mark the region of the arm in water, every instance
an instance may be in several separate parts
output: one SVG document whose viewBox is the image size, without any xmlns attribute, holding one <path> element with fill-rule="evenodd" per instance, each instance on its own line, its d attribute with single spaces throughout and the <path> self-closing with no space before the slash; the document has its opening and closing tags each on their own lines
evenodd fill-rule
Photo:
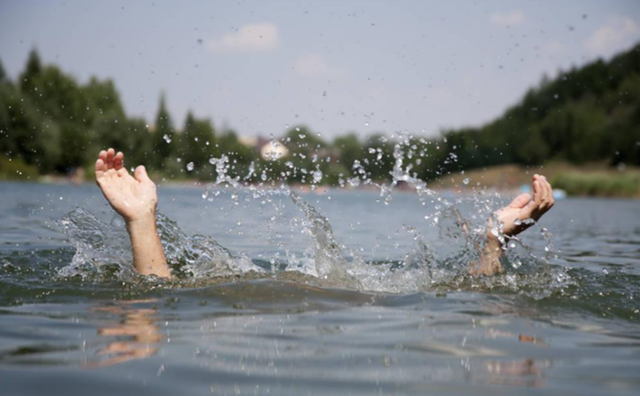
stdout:
<svg viewBox="0 0 640 396">
<path fill-rule="evenodd" d="M 554 204 L 552 188 L 544 176 L 540 175 L 534 175 L 532 185 L 534 194 L 533 198 L 527 193 L 522 194 L 517 197 L 508 205 L 495 213 L 495 217 L 500 224 L 501 234 L 508 238 L 516 235 L 530 227 L 533 223 L 525 220 L 532 219 L 538 222 L 542 215 L 552 208 Z M 494 231 L 493 220 L 490 218 L 487 230 L 487 241 L 482 248 L 478 263 L 472 262 L 469 270 L 472 275 L 491 275 L 502 271 L 500 261 L 503 251 L 502 244 Z"/>
<path fill-rule="evenodd" d="M 131 240 L 135 269 L 143 275 L 171 276 L 156 227 L 156 208 L 158 200 L 155 184 L 149 179 L 144 166 L 137 167 L 132 177 L 123 165 L 124 153 L 117 153 L 112 149 L 100 153 L 95 165 L 96 180 L 104 195 L 115 211 L 123 217 Z M 521 194 L 507 206 L 496 212 L 495 217 L 502 228 L 501 233 L 506 237 L 515 236 L 533 224 L 528 219 L 537 220 L 553 206 L 554 202 L 551 187 L 544 176 L 533 175 L 533 200 L 529 194 Z M 471 263 L 469 271 L 473 275 L 491 275 L 502 270 L 499 260 L 503 252 L 501 242 L 493 231 L 495 227 L 490 219 L 487 229 L 487 241 L 482 248 L 478 262 Z"/>
<path fill-rule="evenodd" d="M 141 275 L 155 275 L 167 278 L 171 276 L 156 227 L 156 209 L 158 201 L 156 187 L 147 174 L 144 166 L 138 166 L 132 177 L 123 165 L 124 154 L 120 152 L 116 153 L 111 147 L 109 150 L 100 152 L 95 165 L 96 182 L 111 206 L 124 219 L 131 242 L 135 268 Z"/>
</svg>

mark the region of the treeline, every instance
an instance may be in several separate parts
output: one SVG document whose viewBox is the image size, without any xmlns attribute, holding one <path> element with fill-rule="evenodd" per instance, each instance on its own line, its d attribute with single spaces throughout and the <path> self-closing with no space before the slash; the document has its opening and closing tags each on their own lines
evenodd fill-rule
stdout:
<svg viewBox="0 0 640 396">
<path fill-rule="evenodd" d="M 36 51 L 31 52 L 24 70 L 15 83 L 8 78 L 0 65 L 0 172 L 7 177 L 17 177 L 23 174 L 19 169 L 29 169 L 38 174 L 68 174 L 78 168 L 91 169 L 97 152 L 102 148 L 113 147 L 126 152 L 129 165 L 145 164 L 157 175 L 168 179 L 193 178 L 212 180 L 221 175 L 248 182 L 277 181 L 322 184 L 338 184 L 388 180 L 400 170 L 406 175 L 429 181 L 450 172 L 502 164 L 538 165 L 552 159 L 579 164 L 595 161 L 607 161 L 612 165 L 640 165 L 640 45 L 606 62 L 599 60 L 580 68 L 562 72 L 552 81 L 545 77 L 538 87 L 530 90 L 519 103 L 508 109 L 502 117 L 482 127 L 444 131 L 437 139 L 414 136 L 387 137 L 382 133 L 361 139 L 353 132 L 328 142 L 305 126 L 294 126 L 276 140 L 273 149 L 284 143 L 289 155 L 262 159 L 259 150 L 242 144 L 233 130 L 216 130 L 210 119 L 199 119 L 189 112 L 182 127 L 177 127 L 166 108 L 165 99 L 161 98 L 155 122 L 149 125 L 145 120 L 127 116 L 112 81 L 93 79 L 82 85 L 53 65 L 43 65 Z"/>
<path fill-rule="evenodd" d="M 459 147 L 460 167 L 473 168 L 508 163 L 527 165 L 538 165 L 550 160 L 561 160 L 576 164 L 606 160 L 612 165 L 622 164 L 640 165 L 640 44 L 630 50 L 620 54 L 608 62 L 597 60 L 577 69 L 561 72 L 552 81 L 545 77 L 537 88 L 530 89 L 518 104 L 508 109 L 502 117 L 482 127 L 448 132 L 444 134 L 450 143 Z"/>
</svg>

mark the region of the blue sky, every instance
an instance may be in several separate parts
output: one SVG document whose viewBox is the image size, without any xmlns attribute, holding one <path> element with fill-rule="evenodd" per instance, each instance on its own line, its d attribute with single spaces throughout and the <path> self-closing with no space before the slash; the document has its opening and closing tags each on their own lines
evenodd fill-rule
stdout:
<svg viewBox="0 0 640 396">
<path fill-rule="evenodd" d="M 92 75 L 115 80 L 128 114 L 154 120 L 160 93 L 165 91 L 174 121 L 180 129 L 189 108 L 199 117 L 210 117 L 218 127 L 226 124 L 246 136 L 281 134 L 287 125 L 305 123 L 328 139 L 352 129 L 360 133 L 407 131 L 416 134 L 434 136 L 443 128 L 479 125 L 498 116 L 541 79 L 544 72 L 553 77 L 558 71 L 601 57 L 607 57 L 640 41 L 640 1 L 631 1 L 341 1 L 97 1 L 0 1 L 0 59 L 12 79 L 23 69 L 29 50 L 36 46 L 45 62 L 55 63 L 84 82 Z"/>
</svg>

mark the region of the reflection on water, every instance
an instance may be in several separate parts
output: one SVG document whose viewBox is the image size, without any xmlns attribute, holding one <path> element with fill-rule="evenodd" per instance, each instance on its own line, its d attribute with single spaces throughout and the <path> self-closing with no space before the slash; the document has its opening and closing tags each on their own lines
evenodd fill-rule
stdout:
<svg viewBox="0 0 640 396">
<path fill-rule="evenodd" d="M 484 366 L 486 373 L 480 376 L 479 381 L 494 385 L 503 385 L 540 388 L 546 385 L 544 370 L 547 367 L 551 366 L 551 362 L 547 361 L 536 361 L 532 359 L 526 359 L 521 361 L 502 362 L 496 361 L 487 361 Z"/>
<path fill-rule="evenodd" d="M 111 306 L 101 306 L 93 308 L 93 312 L 106 312 L 114 315 L 116 320 L 109 324 L 99 328 L 97 334 L 109 340 L 107 345 L 96 352 L 100 359 L 87 362 L 84 367 L 88 368 L 103 367 L 126 362 L 131 360 L 146 358 L 155 354 L 158 349 L 157 345 L 162 338 L 157 323 L 156 309 L 144 308 L 136 308 L 134 304 L 154 302 L 154 300 L 124 301 Z"/>
</svg>

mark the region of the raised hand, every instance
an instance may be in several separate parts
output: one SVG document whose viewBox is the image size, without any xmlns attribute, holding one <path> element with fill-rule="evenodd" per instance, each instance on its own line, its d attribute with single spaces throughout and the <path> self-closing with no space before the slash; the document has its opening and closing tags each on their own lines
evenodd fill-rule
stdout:
<svg viewBox="0 0 640 396">
<path fill-rule="evenodd" d="M 541 218 L 554 204 L 554 200 L 551 187 L 544 176 L 534 174 L 532 183 L 534 195 L 533 200 L 527 192 L 517 197 L 507 206 L 499 210 L 495 214 L 501 230 L 496 230 L 491 218 L 487 228 L 488 240 L 481 248 L 479 260 L 470 263 L 469 272 L 473 275 L 491 275 L 503 271 L 500 261 L 503 251 L 501 234 L 507 237 L 513 237 L 528 228 Z"/>
<path fill-rule="evenodd" d="M 101 151 L 95 164 L 95 171 L 96 181 L 105 197 L 116 212 L 122 216 L 125 222 L 129 222 L 151 217 L 155 219 L 155 212 L 158 200 L 155 184 L 149 179 L 144 166 L 138 166 L 135 170 L 133 178 L 124 166 L 124 155 L 121 151 L 116 154 L 114 149 Z"/>
<path fill-rule="evenodd" d="M 116 212 L 122 216 L 125 221 L 131 241 L 135 268 L 143 275 L 156 275 L 162 277 L 171 277 L 156 226 L 156 209 L 158 201 L 157 193 L 155 184 L 149 179 L 144 166 L 139 166 L 135 169 L 134 176 L 130 175 L 124 166 L 124 154 L 111 149 L 100 152 L 95 165 L 96 181 L 105 197 Z"/>
<path fill-rule="evenodd" d="M 502 225 L 502 233 L 506 236 L 514 236 L 528 228 L 541 218 L 545 213 L 553 207 L 554 203 L 552 188 L 544 176 L 540 175 L 534 175 L 532 185 L 534 194 L 533 198 L 527 193 L 522 194 L 517 197 L 507 206 L 496 212 L 496 216 L 498 220 Z"/>
</svg>

